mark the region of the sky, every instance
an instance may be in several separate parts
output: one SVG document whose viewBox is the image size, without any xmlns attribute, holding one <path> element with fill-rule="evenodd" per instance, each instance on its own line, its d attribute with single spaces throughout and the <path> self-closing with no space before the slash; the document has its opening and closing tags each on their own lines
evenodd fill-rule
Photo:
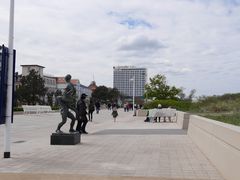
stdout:
<svg viewBox="0 0 240 180">
<path fill-rule="evenodd" d="M 113 66 L 134 66 L 147 68 L 149 78 L 157 74 L 161 74 L 166 76 L 168 84 L 183 88 L 187 95 L 192 88 L 197 90 L 196 96 L 209 95 L 219 95 L 227 93 L 240 93 L 240 85 L 239 81 L 240 71 L 240 0 L 123 0 L 119 1 L 113 0 L 90 0 L 86 1 L 74 0 L 15 0 L 14 47 L 17 51 L 16 71 L 21 74 L 21 65 L 32 64 L 37 64 L 45 67 L 44 73 L 48 75 L 59 76 L 71 74 L 72 78 L 79 79 L 81 84 L 89 85 L 92 80 L 96 81 L 97 85 L 113 86 Z M 0 0 L 0 44 L 8 45 L 9 11 L 9 0 Z"/>
</svg>

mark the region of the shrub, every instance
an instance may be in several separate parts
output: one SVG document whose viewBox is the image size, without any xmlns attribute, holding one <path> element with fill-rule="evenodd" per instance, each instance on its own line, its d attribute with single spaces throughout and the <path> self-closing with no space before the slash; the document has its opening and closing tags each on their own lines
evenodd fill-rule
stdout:
<svg viewBox="0 0 240 180">
<path fill-rule="evenodd" d="M 203 115 L 204 117 L 218 121 L 226 123 L 235 125 L 240 126 L 240 113 L 226 114 L 220 114 L 218 113 L 217 115 L 209 114 Z"/>
<path fill-rule="evenodd" d="M 13 111 L 23 111 L 23 108 L 21 107 L 15 107 L 14 106 Z"/>
<path fill-rule="evenodd" d="M 60 108 L 60 107 L 56 105 L 51 107 L 53 111 L 54 110 L 59 110 Z"/>
<path fill-rule="evenodd" d="M 173 100 L 169 99 L 171 100 L 155 100 L 144 104 L 144 109 L 150 109 L 157 108 L 159 103 L 160 105 L 161 103 L 163 109 L 164 108 L 170 107 L 174 108 L 178 110 L 184 111 L 188 111 L 190 109 L 191 103 L 190 101 L 183 101 L 177 100 Z"/>
</svg>

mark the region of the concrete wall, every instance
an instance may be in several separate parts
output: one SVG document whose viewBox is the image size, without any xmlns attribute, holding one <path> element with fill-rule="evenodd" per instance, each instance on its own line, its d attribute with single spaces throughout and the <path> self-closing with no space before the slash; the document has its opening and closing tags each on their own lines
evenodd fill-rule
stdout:
<svg viewBox="0 0 240 180">
<path fill-rule="evenodd" d="M 201 150 L 216 167 L 226 180 L 240 180 L 240 127 L 227 124 L 219 122 L 205 118 L 193 115 L 190 115 L 190 119 L 189 123 L 188 132 L 189 137 L 196 143 Z"/>
<path fill-rule="evenodd" d="M 177 111 L 177 118 L 176 116 L 177 120 L 177 123 L 181 129 L 188 129 L 189 121 L 190 114 L 188 113 L 183 112 L 181 111 Z"/>
<path fill-rule="evenodd" d="M 226 180 L 240 180 L 240 127 L 228 124 L 223 123 L 205 118 L 187 113 L 179 111 L 177 111 L 177 123 L 181 129 L 188 129 L 188 135 L 193 141 L 207 157 L 215 166 Z M 138 110 L 138 116 L 146 116 L 146 110 Z"/>
</svg>

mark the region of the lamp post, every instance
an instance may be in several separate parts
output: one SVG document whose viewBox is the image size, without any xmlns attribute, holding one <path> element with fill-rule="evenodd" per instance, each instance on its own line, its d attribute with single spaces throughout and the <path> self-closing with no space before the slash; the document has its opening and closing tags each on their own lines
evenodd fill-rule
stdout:
<svg viewBox="0 0 240 180">
<path fill-rule="evenodd" d="M 6 111 L 4 137 L 4 158 L 10 158 L 10 150 L 11 134 L 11 130 L 12 112 L 12 108 L 13 82 L 13 44 L 14 26 L 14 0 L 10 0 L 10 7 L 9 26 L 9 37 L 8 42 L 9 54 L 8 71 L 7 90 L 7 96 Z"/>
<path fill-rule="evenodd" d="M 136 116 L 135 101 L 135 77 L 134 75 L 132 79 L 129 80 L 133 82 L 133 112 L 134 112 L 133 116 Z"/>
</svg>

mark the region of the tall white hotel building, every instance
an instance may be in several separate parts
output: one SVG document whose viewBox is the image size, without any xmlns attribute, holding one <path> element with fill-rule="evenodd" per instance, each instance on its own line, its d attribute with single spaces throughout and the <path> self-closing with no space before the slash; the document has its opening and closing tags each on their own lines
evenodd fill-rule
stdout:
<svg viewBox="0 0 240 180">
<path fill-rule="evenodd" d="M 113 67 L 113 87 L 118 89 L 120 93 L 124 95 L 125 96 L 133 96 L 133 82 L 135 82 L 135 96 L 138 97 L 143 97 L 144 93 L 144 87 L 147 82 L 147 69 L 145 68 L 139 68 L 132 66 L 117 66 Z M 135 81 L 132 81 L 133 78 L 135 78 Z"/>
</svg>

